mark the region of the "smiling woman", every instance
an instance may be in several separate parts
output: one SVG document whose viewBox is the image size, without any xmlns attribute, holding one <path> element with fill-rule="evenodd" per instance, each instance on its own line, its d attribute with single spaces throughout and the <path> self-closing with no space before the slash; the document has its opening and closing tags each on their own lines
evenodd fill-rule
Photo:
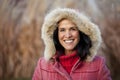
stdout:
<svg viewBox="0 0 120 80">
<path fill-rule="evenodd" d="M 55 46 L 56 49 L 58 53 L 57 52 L 58 56 L 65 55 L 73 54 L 71 53 L 77 51 L 77 55 L 82 59 L 80 60 L 84 60 L 87 56 L 88 55 L 90 54 L 89 49 L 91 46 L 92 45 L 91 42 L 90 38 L 86 35 L 80 31 L 78 29 L 74 23 L 67 19 L 63 19 L 62 21 L 61 19 L 59 23 L 57 23 L 58 25 L 57 29 L 55 30 L 53 35 L 53 39 Z M 57 59 L 59 60 L 59 56 Z"/>
<path fill-rule="evenodd" d="M 70 21 L 70 20 L 65 19 L 61 21 L 58 25 L 58 37 L 60 44 L 64 47 L 65 51 L 65 54 L 68 55 L 71 53 L 73 52 L 71 51 L 73 51 L 75 47 L 78 43 L 80 39 L 79 34 L 79 32 L 75 24 Z"/>
<path fill-rule="evenodd" d="M 33 76 L 32 80 L 111 80 L 110 73 L 108 69 L 105 64 L 105 60 L 103 57 L 97 56 L 96 55 L 98 49 L 101 43 L 101 36 L 99 28 L 93 23 L 84 15 L 80 13 L 73 9 L 65 8 L 61 9 L 60 7 L 60 9 L 56 9 L 49 13 L 45 18 L 45 20 L 42 27 L 42 38 L 45 44 L 45 48 L 44 57 L 39 59 L 38 64 L 33 75 Z"/>
</svg>

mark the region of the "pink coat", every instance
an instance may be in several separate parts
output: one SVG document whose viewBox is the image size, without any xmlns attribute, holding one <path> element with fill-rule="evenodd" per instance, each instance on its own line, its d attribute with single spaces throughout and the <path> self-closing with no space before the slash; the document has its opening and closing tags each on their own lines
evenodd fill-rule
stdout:
<svg viewBox="0 0 120 80">
<path fill-rule="evenodd" d="M 55 63 L 50 62 L 46 62 L 44 58 L 40 58 L 40 60 L 39 60 L 33 76 L 32 80 L 111 80 L 110 73 L 108 69 L 105 65 L 105 61 L 103 57 L 99 57 L 97 56 L 92 60 L 94 61 L 88 62 L 82 62 L 79 60 L 76 62 L 71 71 L 69 75 L 64 69 L 59 63 L 59 62 L 56 61 Z"/>
</svg>

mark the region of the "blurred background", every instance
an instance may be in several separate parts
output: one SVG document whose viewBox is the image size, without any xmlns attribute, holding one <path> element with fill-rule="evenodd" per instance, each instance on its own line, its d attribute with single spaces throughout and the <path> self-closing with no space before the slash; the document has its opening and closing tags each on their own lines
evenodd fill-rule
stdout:
<svg viewBox="0 0 120 80">
<path fill-rule="evenodd" d="M 90 17 L 91 20 L 98 25 L 102 33 L 103 41 L 101 47 L 98 52 L 98 55 L 105 56 L 107 65 L 111 72 L 112 79 L 115 80 L 120 80 L 120 29 L 120 0 L 0 0 L 0 80 L 31 80 L 36 64 L 38 59 L 43 56 L 44 45 L 42 40 L 41 39 L 41 27 L 44 20 L 45 15 L 52 10 L 59 7 L 64 7 L 73 8 L 85 14 Z"/>
</svg>

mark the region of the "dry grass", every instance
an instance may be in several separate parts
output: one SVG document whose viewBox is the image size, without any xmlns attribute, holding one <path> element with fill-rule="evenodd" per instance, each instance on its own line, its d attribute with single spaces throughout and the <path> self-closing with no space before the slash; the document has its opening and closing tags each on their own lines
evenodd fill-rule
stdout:
<svg viewBox="0 0 120 80">
<path fill-rule="evenodd" d="M 42 55 L 44 47 L 43 43 L 40 37 L 40 33 L 43 20 L 45 13 L 54 8 L 59 6 L 66 7 L 75 8 L 80 11 L 85 11 L 83 12 L 91 16 L 92 16 L 93 21 L 97 22 L 101 27 L 99 28 L 101 29 L 104 43 L 101 49 L 102 54 L 106 57 L 108 65 L 110 69 L 112 76 L 113 80 L 120 80 L 119 76 L 120 72 L 119 68 L 120 64 L 120 48 L 119 50 L 120 44 L 120 25 L 119 21 L 120 21 L 118 13 L 119 13 L 120 9 L 119 3 L 112 0 L 108 0 L 110 1 L 108 2 L 104 0 L 98 1 L 100 0 L 90 0 L 96 2 L 92 3 L 90 1 L 80 0 L 80 3 L 78 0 L 76 1 L 72 1 L 66 0 L 64 3 L 60 1 L 56 1 L 50 2 L 52 1 L 48 0 L 46 4 L 46 0 L 35 0 L 37 1 L 29 0 L 0 0 L 0 79 L 13 80 L 31 80 L 26 78 L 33 76 L 32 75 L 38 59 Z M 112 6 L 113 9 L 111 9 L 111 4 Z M 113 5 L 116 4 L 116 6 Z"/>
</svg>

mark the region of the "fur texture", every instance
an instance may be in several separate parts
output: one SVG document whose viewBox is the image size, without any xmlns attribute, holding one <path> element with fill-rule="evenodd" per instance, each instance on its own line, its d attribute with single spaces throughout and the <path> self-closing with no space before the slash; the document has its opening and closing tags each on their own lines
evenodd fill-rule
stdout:
<svg viewBox="0 0 120 80">
<path fill-rule="evenodd" d="M 93 23 L 84 15 L 73 9 L 65 8 L 58 8 L 60 9 L 56 9 L 49 13 L 45 18 L 42 28 L 42 38 L 45 44 L 45 49 L 44 56 L 47 61 L 51 59 L 55 54 L 56 50 L 53 42 L 53 33 L 56 28 L 56 23 L 63 18 L 66 18 L 72 21 L 77 25 L 78 29 L 84 33 L 89 36 L 92 42 L 92 47 L 90 49 L 90 55 L 88 56 L 87 57 L 86 61 L 90 61 L 93 60 L 94 56 L 95 56 L 100 45 L 102 40 L 101 38 L 101 34 L 99 29 L 98 26 Z"/>
</svg>

